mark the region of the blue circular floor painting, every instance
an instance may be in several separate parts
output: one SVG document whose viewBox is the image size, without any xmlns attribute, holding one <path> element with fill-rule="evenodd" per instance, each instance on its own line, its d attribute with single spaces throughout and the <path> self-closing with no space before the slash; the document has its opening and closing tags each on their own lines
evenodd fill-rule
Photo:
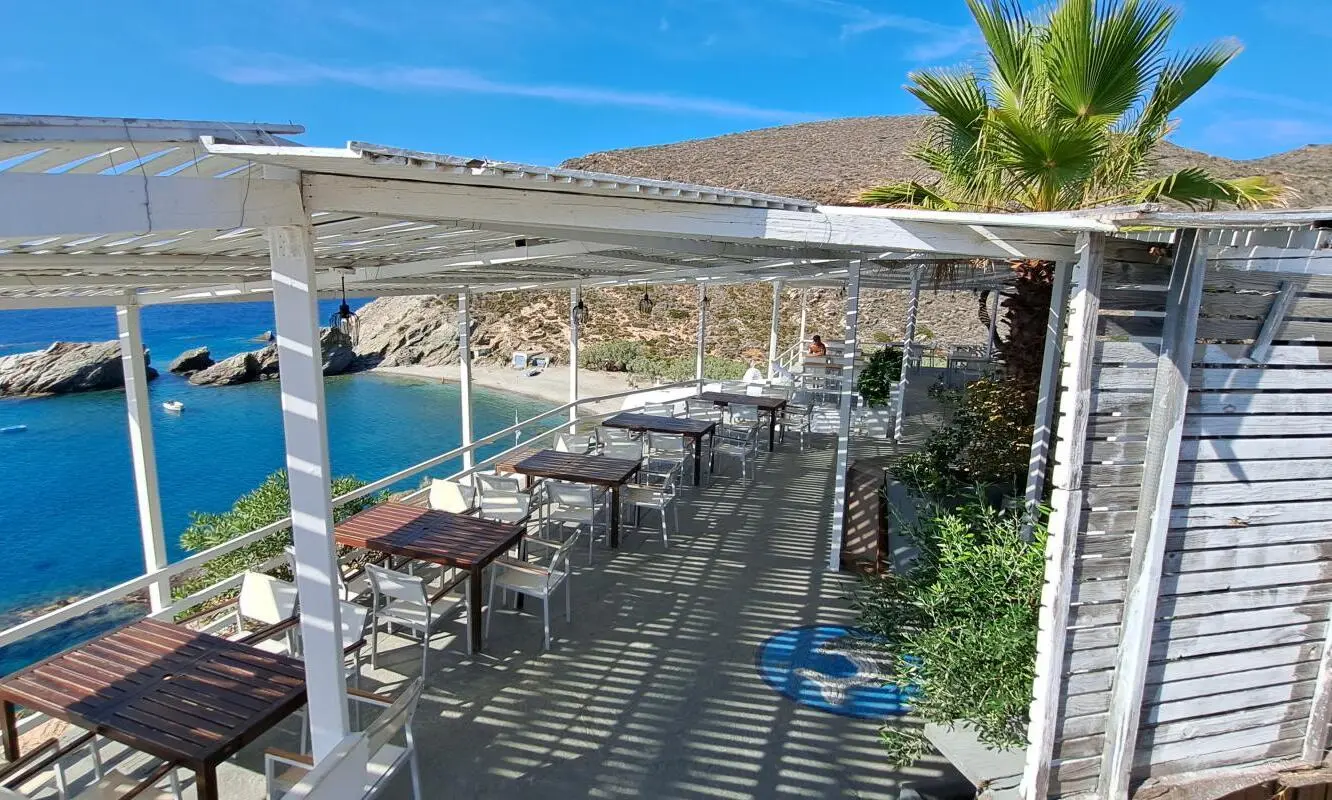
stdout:
<svg viewBox="0 0 1332 800">
<path fill-rule="evenodd" d="M 908 713 L 909 694 L 890 684 L 891 657 L 854 629 L 842 626 L 820 625 L 797 627 L 780 632 L 760 644 L 756 655 L 757 668 L 764 681 L 779 693 L 804 705 L 837 714 L 869 719 L 878 719 Z"/>
</svg>

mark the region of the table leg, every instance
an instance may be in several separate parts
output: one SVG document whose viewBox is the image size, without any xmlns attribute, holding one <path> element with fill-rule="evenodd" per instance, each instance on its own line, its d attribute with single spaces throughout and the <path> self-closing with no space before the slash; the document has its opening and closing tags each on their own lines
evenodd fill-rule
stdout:
<svg viewBox="0 0 1332 800">
<path fill-rule="evenodd" d="M 207 766 L 196 770 L 196 795 L 199 800 L 219 800 L 219 790 L 215 766 Z"/>
<path fill-rule="evenodd" d="M 775 441 L 775 431 L 777 415 L 776 410 L 771 410 L 769 413 L 769 452 L 774 451 Z"/>
<path fill-rule="evenodd" d="M 15 706 L 12 702 L 3 701 L 3 732 L 4 752 L 6 760 L 11 763 L 19 759 L 19 749 Z"/>
<path fill-rule="evenodd" d="M 694 479 L 693 483 L 695 487 L 701 486 L 701 458 L 702 436 L 701 434 L 693 438 L 694 462 Z"/>
<path fill-rule="evenodd" d="M 611 503 L 610 514 L 610 536 L 609 543 L 611 549 L 618 549 L 619 543 L 620 509 L 620 486 L 617 484 L 610 488 L 610 499 Z"/>
<path fill-rule="evenodd" d="M 483 568 L 473 568 L 471 572 L 469 582 L 469 604 L 468 611 L 472 653 L 478 653 L 482 648 L 483 641 L 482 590 L 482 580 L 484 572 Z"/>
</svg>

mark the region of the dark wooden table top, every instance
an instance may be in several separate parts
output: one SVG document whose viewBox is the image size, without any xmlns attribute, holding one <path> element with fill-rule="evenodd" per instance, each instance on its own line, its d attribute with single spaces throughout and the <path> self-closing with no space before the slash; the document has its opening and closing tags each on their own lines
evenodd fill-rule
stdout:
<svg viewBox="0 0 1332 800">
<path fill-rule="evenodd" d="M 719 405 L 751 405 L 766 410 L 780 409 L 788 403 L 787 399 L 783 397 L 716 392 L 704 392 L 698 395 L 698 399 L 709 401 Z"/>
<path fill-rule="evenodd" d="M 518 543 L 523 533 L 522 526 L 421 507 L 389 502 L 374 506 L 351 517 L 335 526 L 335 539 L 340 544 L 467 569 L 483 566 Z"/>
<path fill-rule="evenodd" d="M 604 420 L 600 424 L 606 427 L 619 428 L 631 430 L 681 434 L 696 437 L 712 432 L 718 424 L 714 421 L 623 412 Z"/>
<path fill-rule="evenodd" d="M 305 703 L 304 665 L 298 660 L 156 620 L 144 619 L 117 629 L 40 662 L 0 680 L 0 699 L 61 719 L 160 758 L 197 770 L 218 765 Z"/>
<path fill-rule="evenodd" d="M 640 461 L 593 455 L 566 453 L 550 450 L 541 450 L 512 465 L 512 470 L 517 473 L 566 481 L 604 486 L 617 486 L 628 481 L 640 468 Z"/>
</svg>

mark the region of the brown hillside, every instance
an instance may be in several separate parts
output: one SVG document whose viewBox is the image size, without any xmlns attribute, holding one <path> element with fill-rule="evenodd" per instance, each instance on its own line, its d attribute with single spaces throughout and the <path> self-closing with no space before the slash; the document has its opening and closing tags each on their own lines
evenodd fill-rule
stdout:
<svg viewBox="0 0 1332 800">
<path fill-rule="evenodd" d="M 831 204 L 852 204 L 861 189 L 880 184 L 927 177 L 927 171 L 906 154 L 921 139 L 928 116 L 919 115 L 849 118 L 762 129 L 701 140 L 596 153 L 566 161 L 567 167 L 781 194 Z M 1285 153 L 1248 161 L 1225 159 L 1166 143 L 1157 152 L 1162 173 L 1193 165 L 1201 166 L 1228 178 L 1258 174 L 1274 177 L 1298 192 L 1298 205 L 1332 205 L 1332 145 L 1312 145 Z"/>
</svg>

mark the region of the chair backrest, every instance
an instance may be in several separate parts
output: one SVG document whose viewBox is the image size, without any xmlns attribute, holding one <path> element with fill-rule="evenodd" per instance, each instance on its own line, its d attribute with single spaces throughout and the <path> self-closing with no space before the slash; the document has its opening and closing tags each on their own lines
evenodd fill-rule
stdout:
<svg viewBox="0 0 1332 800">
<path fill-rule="evenodd" d="M 583 454 L 589 450 L 589 441 L 587 436 L 579 435 L 561 434 L 556 437 L 554 449 L 559 452 Z"/>
<path fill-rule="evenodd" d="M 608 441 L 604 444 L 602 454 L 607 457 L 639 461 L 643 458 L 643 445 L 641 440 L 636 441 Z"/>
<path fill-rule="evenodd" d="M 648 437 L 650 450 L 661 453 L 685 453 L 685 438 L 681 435 L 659 432 L 649 432 Z"/>
<path fill-rule="evenodd" d="M 344 649 L 354 644 L 364 638 L 367 619 L 370 611 L 366 606 L 342 601 L 340 607 L 341 643 Z"/>
<path fill-rule="evenodd" d="M 635 432 L 623 428 L 605 427 L 604 426 L 597 429 L 597 434 L 601 442 L 604 444 L 612 442 L 628 442 L 636 440 Z"/>
<path fill-rule="evenodd" d="M 495 490 L 483 492 L 481 499 L 481 517 L 513 522 L 525 517 L 530 513 L 532 497 L 528 494 L 523 492 L 507 492 Z"/>
<path fill-rule="evenodd" d="M 272 625 L 291 617 L 295 612 L 297 601 L 297 590 L 295 585 L 259 572 L 247 572 L 243 579 L 237 607 L 242 616 L 266 625 Z"/>
<path fill-rule="evenodd" d="M 762 388 L 762 396 L 773 397 L 777 397 L 790 400 L 793 391 L 793 387 L 789 385 L 769 385 Z"/>
<path fill-rule="evenodd" d="M 562 506 L 591 507 L 593 503 L 593 490 L 591 486 L 551 480 L 544 483 L 547 492 L 551 502 Z"/>
<path fill-rule="evenodd" d="M 482 496 L 491 491 L 506 492 L 521 492 L 522 484 L 517 477 L 492 473 L 476 473 L 474 477 L 478 483 Z"/>
<path fill-rule="evenodd" d="M 466 486 L 450 480 L 434 479 L 430 484 L 428 502 L 430 508 L 455 513 L 463 513 L 474 507 L 475 503 L 476 489 L 470 486 Z"/>
<path fill-rule="evenodd" d="M 389 744 L 402 732 L 410 728 L 415 713 L 423 690 L 423 677 L 418 677 L 401 692 L 393 701 L 366 729 L 364 733 L 372 759 L 384 746 Z"/>
<path fill-rule="evenodd" d="M 721 391 L 725 393 L 744 393 L 749 385 L 747 382 L 743 381 L 728 380 L 721 383 Z"/>
<path fill-rule="evenodd" d="M 358 800 L 365 797 L 365 780 L 368 771 L 369 753 L 365 737 L 361 734 L 351 734 L 344 739 L 282 796 L 282 800 Z M 0 798 L 8 797 L 0 792 Z"/>
<path fill-rule="evenodd" d="M 674 403 L 645 403 L 641 410 L 642 414 L 657 416 L 673 416 L 675 409 Z"/>
<path fill-rule="evenodd" d="M 365 569 L 374 593 L 397 600 L 427 605 L 427 598 L 424 577 L 410 575 L 373 564 L 366 564 Z"/>
<path fill-rule="evenodd" d="M 755 384 L 751 383 L 746 385 L 745 390 L 745 394 L 749 396 L 763 396 L 765 387 L 760 384 Z"/>
<path fill-rule="evenodd" d="M 742 422 L 756 422 L 760 419 L 757 406 L 736 404 L 729 407 L 731 417 L 733 421 Z"/>
</svg>

